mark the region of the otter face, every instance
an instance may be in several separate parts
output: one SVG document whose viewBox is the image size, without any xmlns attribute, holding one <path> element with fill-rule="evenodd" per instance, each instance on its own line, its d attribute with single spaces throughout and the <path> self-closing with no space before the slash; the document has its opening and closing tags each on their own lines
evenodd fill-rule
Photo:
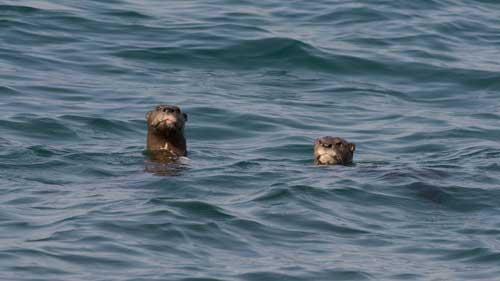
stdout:
<svg viewBox="0 0 500 281">
<path fill-rule="evenodd" d="M 327 136 L 316 139 L 314 149 L 314 156 L 316 165 L 332 165 L 339 164 L 343 165 L 352 162 L 353 154 L 355 150 L 355 145 L 341 138 L 335 137 L 331 137 Z"/>
<path fill-rule="evenodd" d="M 176 106 L 166 105 L 159 105 L 152 111 L 147 112 L 146 116 L 148 127 L 158 134 L 168 135 L 174 133 L 178 131 L 183 130 L 184 126 L 187 121 L 187 115 L 181 112 L 180 108 Z"/>
</svg>

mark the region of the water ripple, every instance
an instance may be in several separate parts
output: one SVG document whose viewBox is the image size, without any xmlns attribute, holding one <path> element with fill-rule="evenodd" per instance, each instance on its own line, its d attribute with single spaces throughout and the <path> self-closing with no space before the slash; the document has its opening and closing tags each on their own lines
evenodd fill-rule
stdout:
<svg viewBox="0 0 500 281">
<path fill-rule="evenodd" d="M 0 6 L 0 105 L 0 226 L 0 280 L 495 280 L 500 272 L 494 265 L 498 257 L 500 146 L 498 80 L 500 8 L 496 1 L 378 1 L 368 4 L 354 1 L 228 2 L 213 0 L 200 3 L 123 0 L 73 2 L 53 0 L 4 0 Z M 178 104 L 190 116 L 186 126 L 189 157 L 178 163 L 160 164 L 147 161 L 145 112 L 160 103 Z M 313 167 L 313 139 L 325 135 L 339 135 L 357 144 L 352 166 Z"/>
</svg>

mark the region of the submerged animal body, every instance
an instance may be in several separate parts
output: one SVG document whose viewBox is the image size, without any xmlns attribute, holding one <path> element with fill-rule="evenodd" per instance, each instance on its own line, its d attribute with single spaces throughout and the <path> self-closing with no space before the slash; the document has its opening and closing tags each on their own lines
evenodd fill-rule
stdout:
<svg viewBox="0 0 500 281">
<path fill-rule="evenodd" d="M 187 115 L 181 111 L 179 107 L 170 105 L 158 105 L 154 110 L 146 113 L 146 118 L 148 127 L 147 142 L 147 148 L 148 152 L 151 156 L 152 160 L 163 162 L 173 158 L 187 156 L 187 149 L 186 140 L 184 134 L 184 127 L 187 120 Z"/>
<path fill-rule="evenodd" d="M 355 150 L 355 145 L 339 137 L 334 137 L 327 136 L 316 139 L 314 149 L 314 163 L 317 165 L 334 165 L 338 164 L 343 165 L 351 163 L 353 158 L 353 154 Z"/>
</svg>

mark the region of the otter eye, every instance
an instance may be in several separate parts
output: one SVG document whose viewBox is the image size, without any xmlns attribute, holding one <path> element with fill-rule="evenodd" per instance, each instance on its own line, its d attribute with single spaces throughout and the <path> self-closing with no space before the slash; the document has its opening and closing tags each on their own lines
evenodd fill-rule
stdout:
<svg viewBox="0 0 500 281">
<path fill-rule="evenodd" d="M 340 142 L 338 142 L 334 144 L 338 147 L 341 147 L 342 145 L 342 143 Z"/>
<path fill-rule="evenodd" d="M 177 114 L 180 114 L 180 109 L 178 108 L 176 108 L 175 111 Z"/>
<path fill-rule="evenodd" d="M 331 148 L 332 146 L 332 144 L 324 143 L 323 142 L 323 147 L 327 148 Z"/>
</svg>

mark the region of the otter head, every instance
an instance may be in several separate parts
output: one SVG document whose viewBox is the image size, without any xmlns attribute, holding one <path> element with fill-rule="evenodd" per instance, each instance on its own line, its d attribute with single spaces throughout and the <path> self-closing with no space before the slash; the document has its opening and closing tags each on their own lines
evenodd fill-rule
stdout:
<svg viewBox="0 0 500 281">
<path fill-rule="evenodd" d="M 316 165 L 332 165 L 339 164 L 343 165 L 352 162 L 353 154 L 355 150 L 355 145 L 341 138 L 327 136 L 316 139 L 314 149 L 314 159 Z"/>
<path fill-rule="evenodd" d="M 158 135 L 168 136 L 183 131 L 185 123 L 187 120 L 187 115 L 181 112 L 180 108 L 176 106 L 166 105 L 159 105 L 152 111 L 147 112 L 146 115 L 147 122 L 149 129 Z"/>
</svg>

